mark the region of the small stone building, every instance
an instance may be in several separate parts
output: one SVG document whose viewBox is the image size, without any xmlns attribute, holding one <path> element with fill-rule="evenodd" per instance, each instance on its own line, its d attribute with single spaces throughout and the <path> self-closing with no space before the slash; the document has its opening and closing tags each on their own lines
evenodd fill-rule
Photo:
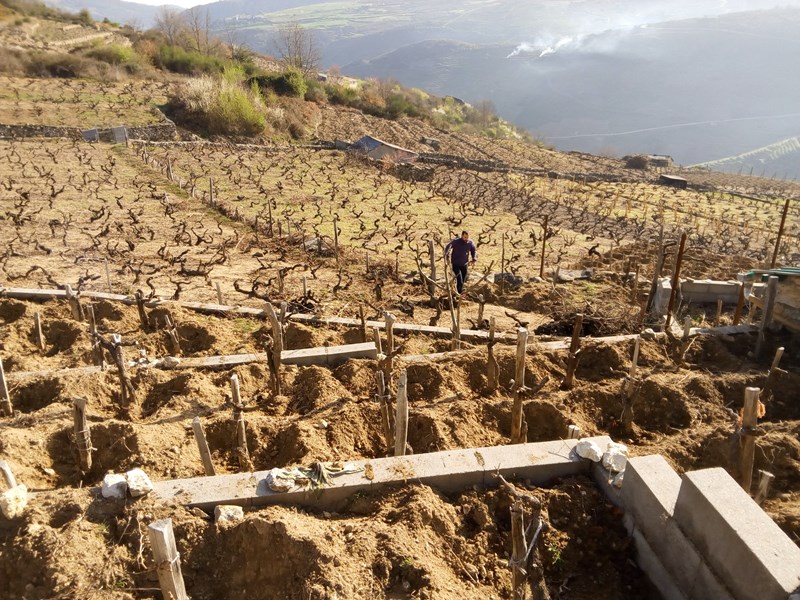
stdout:
<svg viewBox="0 0 800 600">
<path fill-rule="evenodd" d="M 354 153 L 363 155 L 373 160 L 384 161 L 384 160 L 396 163 L 411 163 L 415 162 L 418 156 L 416 152 L 394 145 L 374 137 L 367 135 L 350 145 L 349 150 Z"/>
</svg>

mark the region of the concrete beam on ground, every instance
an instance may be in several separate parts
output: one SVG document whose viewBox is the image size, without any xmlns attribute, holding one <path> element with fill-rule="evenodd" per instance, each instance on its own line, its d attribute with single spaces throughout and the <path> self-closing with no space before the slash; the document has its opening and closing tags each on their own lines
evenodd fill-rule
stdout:
<svg viewBox="0 0 800 600">
<path fill-rule="evenodd" d="M 681 478 L 660 454 L 633 458 L 628 461 L 621 491 L 621 498 L 626 514 L 626 526 L 633 536 L 638 551 L 645 555 L 648 551 L 653 553 L 664 570 L 669 574 L 671 581 L 662 592 L 665 596 L 673 595 L 667 593 L 674 586 L 687 598 L 717 600 L 734 598 L 708 566 L 698 550 L 686 537 L 673 518 L 673 514 L 681 486 Z M 646 540 L 646 546 L 639 547 L 642 539 Z"/>
<path fill-rule="evenodd" d="M 556 478 L 588 473 L 591 462 L 579 457 L 572 451 L 578 440 L 557 440 L 559 441 L 456 450 L 406 456 L 353 461 L 347 463 L 365 469 L 360 472 L 335 477 L 331 486 L 304 491 L 274 492 L 265 484 L 268 471 L 155 482 L 153 494 L 163 501 L 175 501 L 208 510 L 219 504 L 228 504 L 251 507 L 275 504 L 304 506 L 328 510 L 341 510 L 355 493 L 376 491 L 408 483 L 421 483 L 447 493 L 460 492 L 475 485 L 494 486 L 499 482 L 492 475 L 498 472 L 507 478 L 524 479 L 536 485 L 544 485 Z M 604 448 L 611 440 L 606 435 L 590 438 Z"/>
<path fill-rule="evenodd" d="M 362 358 L 375 360 L 379 356 L 374 342 L 282 351 L 282 364 L 304 366 L 313 365 L 336 366 L 350 359 Z M 259 362 L 266 362 L 269 356 L 267 353 L 247 353 L 243 354 L 180 358 L 178 363 L 166 365 L 163 359 L 145 363 L 129 361 L 127 366 L 132 369 L 141 368 L 164 368 L 172 370 L 199 368 L 223 368 Z M 104 370 L 99 366 L 90 366 L 47 371 L 8 372 L 7 379 L 14 380 L 36 377 L 97 374 Z M 105 370 L 116 371 L 115 367 L 107 366 Z"/>
<path fill-rule="evenodd" d="M 680 490 L 675 503 L 674 518 L 683 532 L 703 554 L 707 563 L 738 600 L 784 600 L 791 594 L 800 592 L 800 549 L 756 503 L 723 468 L 710 468 L 683 474 Z"/>
<path fill-rule="evenodd" d="M 378 356 L 377 348 L 375 342 L 363 343 L 292 350 L 284 350 L 281 355 L 281 363 L 301 366 L 316 365 L 336 366 L 350 359 L 366 358 L 376 360 Z"/>
<path fill-rule="evenodd" d="M 162 306 L 176 306 L 206 314 L 229 315 L 233 314 L 258 319 L 267 318 L 264 310 L 251 307 L 182 301 L 162 300 L 157 298 L 146 301 L 145 305 L 150 308 Z M 50 289 L 0 288 L 0 296 L 25 300 L 66 299 L 65 290 Z M 325 317 L 309 314 L 295 313 L 288 316 L 290 321 L 315 325 L 332 325 L 348 327 L 362 327 L 359 319 L 340 317 Z M 398 322 L 393 325 L 396 332 L 421 333 L 436 336 L 451 337 L 453 332 L 450 328 Z M 81 291 L 80 297 L 90 299 L 116 301 L 131 305 L 135 303 L 134 297 L 130 296 L 91 291 Z M 461 339 L 469 339 L 488 340 L 488 331 L 480 330 L 460 329 Z M 516 342 L 516 333 L 496 332 L 495 339 L 500 342 Z M 385 321 L 365 321 L 368 329 L 385 329 Z"/>
<path fill-rule="evenodd" d="M 445 352 L 415 355 L 408 355 L 400 356 L 399 359 L 410 362 L 418 362 L 428 360 L 434 360 L 457 356 L 476 352 L 481 353 L 485 353 L 484 349 L 480 349 L 470 348 L 470 349 L 450 351 Z M 543 342 L 533 342 L 528 345 L 527 349 L 527 353 L 532 354 L 543 351 L 548 351 L 569 349 L 571 342 L 571 338 L 563 338 L 565 339 Z M 591 347 L 592 343 L 598 344 L 605 343 L 613 344 L 628 341 L 639 337 L 638 333 L 598 338 L 592 338 L 588 337 L 582 338 L 582 343 L 585 348 Z M 665 334 L 655 334 L 662 336 Z"/>
</svg>

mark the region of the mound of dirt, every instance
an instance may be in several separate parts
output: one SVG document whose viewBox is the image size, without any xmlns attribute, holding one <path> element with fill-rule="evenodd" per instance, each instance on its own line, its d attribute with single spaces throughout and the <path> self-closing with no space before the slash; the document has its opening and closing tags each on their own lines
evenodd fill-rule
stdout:
<svg viewBox="0 0 800 600">
<path fill-rule="evenodd" d="M 287 324 L 284 333 L 284 343 L 285 349 L 298 349 L 336 345 L 340 345 L 344 343 L 341 334 L 332 330 L 307 326 L 299 323 L 291 322 Z"/>
<path fill-rule="evenodd" d="M 293 399 L 291 406 L 297 413 L 305 415 L 312 411 L 340 402 L 354 399 L 350 391 L 325 368 L 314 366 L 300 368 L 292 387 L 292 395 Z"/>
<path fill-rule="evenodd" d="M 629 366 L 630 360 L 625 354 L 625 347 L 621 345 L 602 343 L 592 343 L 582 346 L 576 375 L 579 379 L 591 381 L 600 381 L 612 377 L 621 377 Z"/>
<path fill-rule="evenodd" d="M 358 359 L 352 359 L 337 367 L 333 372 L 333 376 L 343 384 L 350 392 L 354 396 L 358 398 L 370 397 L 377 392 L 375 376 L 377 365 L 375 361 Z"/>
</svg>

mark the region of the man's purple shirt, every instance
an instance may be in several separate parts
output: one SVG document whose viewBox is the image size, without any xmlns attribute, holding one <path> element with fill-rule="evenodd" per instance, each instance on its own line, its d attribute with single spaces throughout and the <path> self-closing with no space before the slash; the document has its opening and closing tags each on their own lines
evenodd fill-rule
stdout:
<svg viewBox="0 0 800 600">
<path fill-rule="evenodd" d="M 457 237 L 447 244 L 445 248 L 445 255 L 451 250 L 451 261 L 453 265 L 460 266 L 468 265 L 471 256 L 473 262 L 477 257 L 476 246 L 472 240 L 464 241 L 461 237 Z"/>
</svg>

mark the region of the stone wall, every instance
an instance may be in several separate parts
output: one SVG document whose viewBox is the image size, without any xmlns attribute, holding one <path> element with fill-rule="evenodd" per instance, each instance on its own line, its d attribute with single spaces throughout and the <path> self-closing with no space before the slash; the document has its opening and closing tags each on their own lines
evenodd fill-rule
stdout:
<svg viewBox="0 0 800 600">
<path fill-rule="evenodd" d="M 83 139 L 81 128 L 43 125 L 22 124 L 16 125 L 0 124 L 0 139 L 54 138 L 64 138 L 76 140 Z M 175 139 L 177 135 L 176 125 L 171 121 L 165 118 L 161 123 L 127 128 L 127 136 L 132 139 L 143 139 L 153 141 L 166 141 Z M 98 129 L 101 141 L 113 141 L 110 128 Z"/>
<path fill-rule="evenodd" d="M 12 125 L 0 124 L 0 138 L 8 139 L 41 138 L 41 137 L 54 138 L 82 139 L 81 129 L 74 127 L 64 127 L 40 125 Z"/>
</svg>

